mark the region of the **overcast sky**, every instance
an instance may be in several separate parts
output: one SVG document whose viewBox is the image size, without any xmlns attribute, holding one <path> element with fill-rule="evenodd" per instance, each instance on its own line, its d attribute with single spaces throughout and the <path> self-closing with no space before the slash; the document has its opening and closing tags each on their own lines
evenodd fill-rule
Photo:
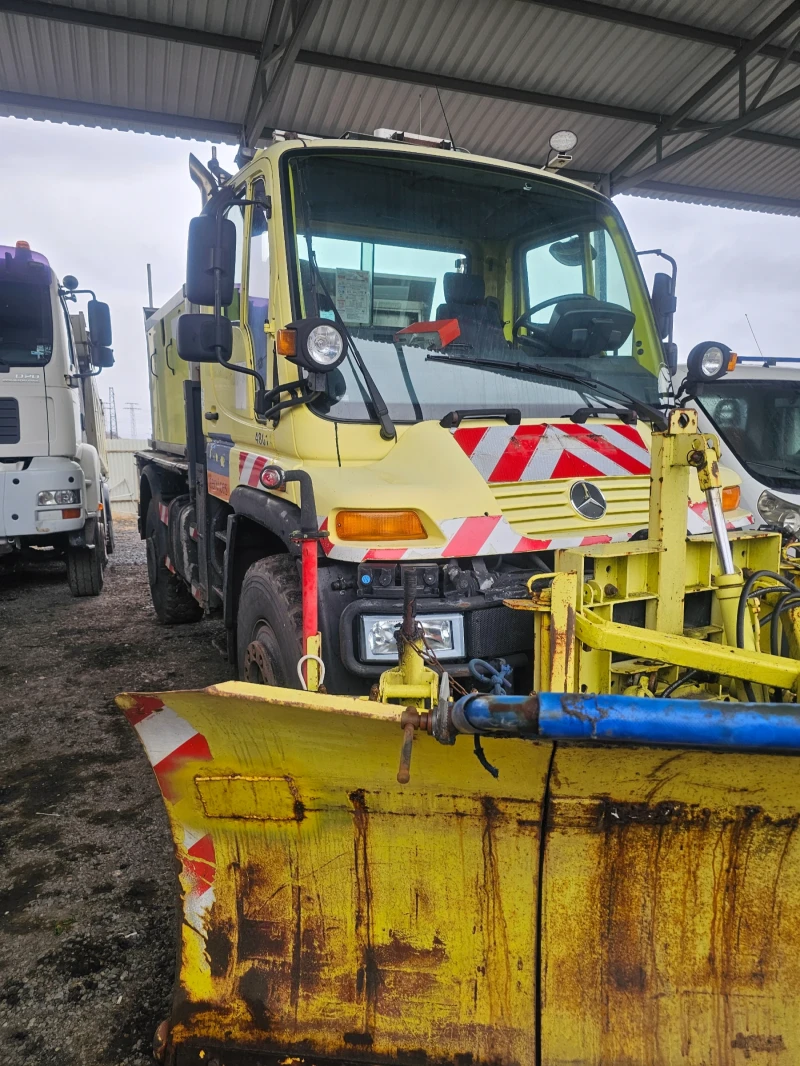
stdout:
<svg viewBox="0 0 800 1066">
<path fill-rule="evenodd" d="M 204 163 L 209 157 L 211 144 L 0 117 L 0 245 L 23 239 L 47 256 L 59 275 L 72 273 L 111 305 L 116 366 L 103 372 L 98 383 L 104 401 L 110 385 L 115 388 L 120 435 L 129 435 L 131 426 L 125 403 L 138 403 L 137 436 L 149 432 L 149 401 L 142 308 L 147 303 L 146 264 L 152 263 L 155 305 L 166 302 L 184 282 L 187 222 L 199 210 L 199 193 L 188 177 L 188 154 L 193 150 Z M 744 315 L 748 313 L 765 354 L 796 355 L 797 299 L 800 288 L 800 219 L 620 196 L 616 202 L 626 220 L 637 248 L 662 247 L 679 261 L 676 337 L 683 358 L 696 341 L 713 339 L 723 341 L 742 354 L 756 354 Z M 225 169 L 234 170 L 232 146 L 220 146 L 219 157 Z M 657 262 L 649 256 L 644 268 L 650 277 Z"/>
</svg>

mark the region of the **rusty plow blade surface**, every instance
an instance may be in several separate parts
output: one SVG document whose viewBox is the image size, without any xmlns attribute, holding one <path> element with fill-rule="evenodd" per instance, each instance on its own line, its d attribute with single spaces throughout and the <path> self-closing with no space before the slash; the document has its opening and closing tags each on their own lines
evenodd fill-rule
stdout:
<svg viewBox="0 0 800 1066">
<path fill-rule="evenodd" d="M 750 1060 L 771 1066 L 800 1064 L 800 852 L 797 835 L 800 778 L 795 757 L 494 738 L 483 739 L 486 759 L 501 771 L 496 780 L 477 762 L 468 736 L 449 747 L 416 733 L 410 783 L 396 783 L 402 735 L 399 706 L 232 682 L 204 691 L 118 697 L 151 760 L 167 807 L 180 868 L 182 919 L 177 981 L 166 1049 L 167 1063 L 229 1066 L 295 1060 L 413 1066 L 726 1066 Z"/>
</svg>

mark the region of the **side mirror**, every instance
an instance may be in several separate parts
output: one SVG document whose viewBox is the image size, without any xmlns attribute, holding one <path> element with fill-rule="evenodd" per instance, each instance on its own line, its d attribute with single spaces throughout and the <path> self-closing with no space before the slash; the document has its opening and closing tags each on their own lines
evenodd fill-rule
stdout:
<svg viewBox="0 0 800 1066">
<path fill-rule="evenodd" d="M 659 337 L 666 340 L 671 334 L 673 316 L 676 309 L 676 297 L 673 291 L 673 280 L 671 276 L 665 273 L 659 272 L 654 275 L 651 302 Z"/>
<path fill-rule="evenodd" d="M 227 308 L 233 301 L 236 252 L 236 227 L 230 219 L 221 219 L 221 244 L 217 248 L 217 231 L 218 221 L 215 216 L 203 215 L 191 219 L 189 229 L 187 258 L 186 295 L 191 303 L 203 306 L 215 306 L 215 272 L 218 271 L 220 279 L 220 305 Z"/>
<path fill-rule="evenodd" d="M 225 362 L 231 358 L 233 346 L 233 333 L 230 319 L 207 314 L 183 314 L 178 317 L 177 332 L 177 343 L 178 355 L 186 361 L 199 362 L 218 362 L 218 356 Z M 217 339 L 217 328 L 219 328 L 219 339 Z"/>
<path fill-rule="evenodd" d="M 93 346 L 107 348 L 112 345 L 112 331 L 109 304 L 92 299 L 88 303 L 88 325 L 91 342 Z"/>
<path fill-rule="evenodd" d="M 99 369 L 108 368 L 114 365 L 114 354 L 110 347 L 104 346 L 98 346 L 93 344 L 91 347 L 91 360 L 93 365 Z"/>
</svg>

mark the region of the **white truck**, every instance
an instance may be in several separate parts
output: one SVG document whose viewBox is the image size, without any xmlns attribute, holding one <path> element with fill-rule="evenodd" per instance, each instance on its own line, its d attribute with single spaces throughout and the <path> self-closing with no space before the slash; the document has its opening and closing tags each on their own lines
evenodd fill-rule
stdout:
<svg viewBox="0 0 800 1066">
<path fill-rule="evenodd" d="M 757 524 L 772 527 L 795 539 L 800 533 L 800 359 L 787 357 L 738 356 L 733 358 L 726 348 L 703 376 L 696 373 L 691 388 L 692 403 L 699 410 L 701 430 L 718 433 L 725 447 L 724 463 L 741 477 L 741 506 L 753 512 Z M 687 367 L 680 367 L 676 380 L 683 378 Z"/>
<path fill-rule="evenodd" d="M 92 290 L 79 290 L 77 278 L 66 275 L 60 283 L 46 258 L 21 240 L 14 246 L 0 245 L 0 566 L 26 559 L 65 558 L 69 586 L 74 596 L 97 596 L 102 589 L 107 554 L 113 551 L 113 531 L 105 463 L 105 433 L 102 409 L 93 382 L 102 368 L 113 364 L 111 325 L 108 305 L 97 301 Z M 88 293 L 88 333 L 82 312 L 70 314 L 69 305 L 82 293 Z"/>
</svg>

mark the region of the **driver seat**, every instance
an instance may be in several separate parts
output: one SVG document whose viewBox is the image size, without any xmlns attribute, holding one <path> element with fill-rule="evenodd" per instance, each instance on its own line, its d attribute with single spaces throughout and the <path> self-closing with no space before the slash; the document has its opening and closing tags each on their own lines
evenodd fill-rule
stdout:
<svg viewBox="0 0 800 1066">
<path fill-rule="evenodd" d="M 436 320 L 457 319 L 461 334 L 456 343 L 465 343 L 474 347 L 494 349 L 507 346 L 497 301 L 492 298 L 486 298 L 484 279 L 481 275 L 446 272 L 443 278 L 445 302 L 437 307 Z"/>
</svg>

